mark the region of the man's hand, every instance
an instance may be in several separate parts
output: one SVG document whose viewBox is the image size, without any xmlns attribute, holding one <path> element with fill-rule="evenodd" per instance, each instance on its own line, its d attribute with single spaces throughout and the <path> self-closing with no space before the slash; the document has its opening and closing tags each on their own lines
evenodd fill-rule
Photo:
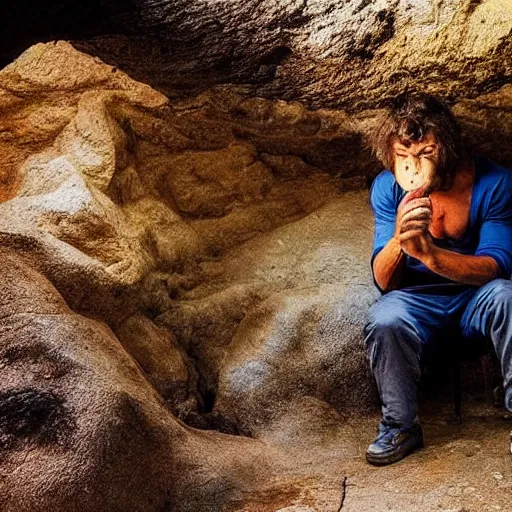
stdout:
<svg viewBox="0 0 512 512">
<path fill-rule="evenodd" d="M 430 199 L 424 196 L 425 188 L 420 188 L 408 193 L 402 200 L 398 208 L 396 220 L 394 237 L 399 244 L 401 249 L 408 255 L 420 260 L 430 254 L 433 246 L 432 240 L 428 230 L 432 215 L 432 209 Z"/>
<path fill-rule="evenodd" d="M 434 247 L 431 236 L 426 228 L 424 231 L 416 230 L 412 230 L 402 234 L 400 245 L 401 249 L 408 255 L 425 263 L 427 258 L 432 254 Z"/>
</svg>

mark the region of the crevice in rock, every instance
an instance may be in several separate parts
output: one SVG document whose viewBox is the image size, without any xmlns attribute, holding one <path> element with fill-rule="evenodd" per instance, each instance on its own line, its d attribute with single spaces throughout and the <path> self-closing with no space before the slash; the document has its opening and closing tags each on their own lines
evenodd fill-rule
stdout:
<svg viewBox="0 0 512 512">
<path fill-rule="evenodd" d="M 347 477 L 344 477 L 342 482 L 341 491 L 341 497 L 340 504 L 337 510 L 337 512 L 339 512 L 343 509 L 346 497 L 347 483 Z"/>
<path fill-rule="evenodd" d="M 292 54 L 292 50 L 287 46 L 278 46 L 271 51 L 260 59 L 260 64 L 263 65 L 276 65 L 276 66 L 280 65 Z"/>
<path fill-rule="evenodd" d="M 52 391 L 30 388 L 8 390 L 0 393 L 0 457 L 4 451 L 19 449 L 23 444 L 35 444 L 41 445 L 54 444 L 63 445 L 69 441 L 71 434 L 76 427 L 75 422 L 63 399 Z"/>
<path fill-rule="evenodd" d="M 197 414 L 187 414 L 179 416 L 185 423 L 196 428 L 207 430 L 216 430 L 225 434 L 238 435 L 242 435 L 237 425 L 232 421 L 214 411 L 215 402 L 217 397 L 217 390 L 207 378 L 200 359 L 189 351 L 187 355 L 189 362 L 193 366 L 195 374 L 195 390 L 199 400 Z"/>
<path fill-rule="evenodd" d="M 354 42 L 348 50 L 348 54 L 349 58 L 360 58 L 364 60 L 373 60 L 375 53 L 380 46 L 392 39 L 395 33 L 395 15 L 393 11 L 389 10 L 380 10 L 376 16 L 377 22 L 374 31 L 367 33 L 359 42 Z"/>
</svg>

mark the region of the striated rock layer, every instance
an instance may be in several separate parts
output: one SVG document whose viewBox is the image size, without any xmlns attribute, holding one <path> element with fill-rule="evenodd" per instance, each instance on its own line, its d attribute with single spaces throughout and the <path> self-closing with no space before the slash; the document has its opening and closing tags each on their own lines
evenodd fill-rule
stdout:
<svg viewBox="0 0 512 512">
<path fill-rule="evenodd" d="M 213 84 L 239 84 L 248 95 L 299 101 L 313 108 L 342 108 L 355 112 L 379 106 L 405 88 L 423 89 L 438 94 L 452 103 L 462 98 L 472 98 L 498 89 L 512 79 L 512 4 L 501 0 L 349 0 L 341 2 L 334 0 L 257 0 L 222 2 L 195 0 L 141 0 L 135 3 L 104 1 L 111 20 L 125 36 L 100 37 L 83 45 L 109 62 L 115 63 L 136 77 L 174 95 L 202 92 Z"/>
</svg>

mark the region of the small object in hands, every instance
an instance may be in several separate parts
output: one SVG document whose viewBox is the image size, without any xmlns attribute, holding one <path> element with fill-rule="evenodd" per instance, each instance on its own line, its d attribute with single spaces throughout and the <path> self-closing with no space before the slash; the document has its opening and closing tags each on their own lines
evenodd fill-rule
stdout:
<svg viewBox="0 0 512 512">
<path fill-rule="evenodd" d="M 419 189 L 420 187 L 425 188 L 426 192 L 425 195 L 428 195 L 434 188 L 437 180 L 436 171 L 436 166 L 434 162 L 426 159 L 418 167 L 411 158 L 405 159 L 396 159 L 394 166 L 394 171 L 395 179 L 403 190 L 408 191 Z"/>
</svg>

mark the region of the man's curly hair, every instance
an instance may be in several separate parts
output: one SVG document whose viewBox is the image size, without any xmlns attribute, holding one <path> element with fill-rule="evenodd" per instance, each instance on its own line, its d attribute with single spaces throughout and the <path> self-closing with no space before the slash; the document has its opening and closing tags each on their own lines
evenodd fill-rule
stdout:
<svg viewBox="0 0 512 512">
<path fill-rule="evenodd" d="M 420 141 L 430 130 L 434 136 L 439 149 L 439 162 L 437 170 L 443 189 L 449 188 L 452 182 L 454 173 L 463 155 L 464 145 L 460 127 L 450 110 L 443 102 L 432 95 L 425 93 L 404 93 L 392 100 L 390 107 L 379 122 L 370 137 L 370 142 L 374 154 L 382 163 L 386 169 L 393 171 L 394 159 L 392 148 L 392 141 L 395 137 L 408 148 L 414 142 Z"/>
</svg>

